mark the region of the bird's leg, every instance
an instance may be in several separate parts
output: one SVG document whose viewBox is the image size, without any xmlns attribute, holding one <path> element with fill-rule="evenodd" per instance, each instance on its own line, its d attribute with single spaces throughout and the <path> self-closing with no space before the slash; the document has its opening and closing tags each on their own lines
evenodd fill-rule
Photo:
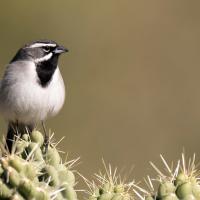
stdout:
<svg viewBox="0 0 200 200">
<path fill-rule="evenodd" d="M 20 133 L 19 132 L 19 123 L 17 119 L 16 121 L 16 126 L 12 128 L 16 129 L 15 130 L 16 134 L 14 137 L 14 139 L 17 134 L 17 137 Z"/>
<path fill-rule="evenodd" d="M 6 138 L 6 143 L 5 147 L 11 154 L 12 152 L 14 140 L 15 142 L 16 140 L 17 139 L 15 138 L 20 137 L 19 125 L 18 121 L 14 122 L 9 122 L 8 126 L 8 130 Z"/>
<path fill-rule="evenodd" d="M 42 125 L 43 129 L 45 135 L 43 136 L 45 137 L 44 140 L 45 154 L 47 152 L 49 143 L 49 136 L 48 136 L 44 122 L 45 121 L 42 121 Z"/>
</svg>

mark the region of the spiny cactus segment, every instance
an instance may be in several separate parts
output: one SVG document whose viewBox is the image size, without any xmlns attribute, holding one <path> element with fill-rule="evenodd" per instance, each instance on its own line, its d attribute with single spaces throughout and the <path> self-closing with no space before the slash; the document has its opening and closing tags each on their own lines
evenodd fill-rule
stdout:
<svg viewBox="0 0 200 200">
<path fill-rule="evenodd" d="M 89 194 L 88 200 L 134 200 L 132 189 L 133 183 L 133 181 L 126 184 L 124 179 L 123 181 L 119 174 L 118 176 L 117 173 L 117 168 L 115 168 L 113 172 L 110 164 L 108 168 L 103 160 L 104 167 L 105 169 L 105 173 L 103 173 L 95 174 L 95 181 L 90 181 L 83 177 L 89 189 L 89 191 L 87 191 L 88 196 Z"/>
<path fill-rule="evenodd" d="M 178 162 L 175 168 L 169 166 L 163 156 L 161 156 L 161 158 L 165 166 L 165 171 L 167 171 L 167 175 L 160 170 L 151 162 L 152 167 L 155 169 L 159 176 L 155 179 L 151 179 L 148 175 L 146 182 L 149 189 L 148 191 L 136 186 L 136 190 L 134 190 L 138 197 L 142 200 L 200 200 L 200 185 L 198 175 L 199 177 L 199 172 L 196 168 L 195 163 L 195 156 L 194 154 L 193 158 L 189 159 L 188 164 L 186 164 L 185 158 L 184 154 L 182 154 L 182 158 Z M 155 189 L 153 182 L 155 181 L 158 183 L 158 189 Z M 137 191 L 139 190 L 140 192 Z"/>
<path fill-rule="evenodd" d="M 0 199 L 5 200 L 77 200 L 77 196 L 74 188 L 75 184 L 75 177 L 73 171 L 71 171 L 71 167 L 77 160 L 73 160 L 69 162 L 63 163 L 62 162 L 59 152 L 56 148 L 56 144 L 52 143 L 52 136 L 49 138 L 51 139 L 49 145 L 47 149 L 45 148 L 44 139 L 43 135 L 38 131 L 34 130 L 31 134 L 24 134 L 21 138 L 17 138 L 13 146 L 11 154 L 2 146 L 2 150 L 0 160 Z"/>
<path fill-rule="evenodd" d="M 50 141 L 48 147 L 46 146 L 43 135 L 39 131 L 35 130 L 32 133 L 23 135 L 15 139 L 11 154 L 2 143 L 0 154 L 0 200 L 77 200 L 77 195 L 74 187 L 76 184 L 74 173 L 71 169 L 78 159 L 63 163 L 56 145 L 58 144 L 53 141 L 53 135 L 50 136 Z M 200 171 L 198 171 L 195 165 L 195 155 L 186 162 L 184 154 L 183 153 L 181 158 L 176 165 L 168 165 L 162 155 L 160 156 L 164 166 L 164 170 L 160 170 L 156 165 L 151 162 L 150 163 L 157 173 L 158 174 L 156 178 L 150 178 L 149 175 L 145 181 L 148 189 L 144 189 L 136 184 L 133 181 L 126 183 L 126 179 L 122 179 L 120 175 L 117 175 L 117 167 L 113 171 L 110 164 L 107 166 L 103 160 L 105 171 L 106 172 L 95 174 L 95 181 L 90 181 L 82 176 L 89 188 L 87 200 L 92 200 L 200 200 L 200 184 L 199 179 Z"/>
</svg>

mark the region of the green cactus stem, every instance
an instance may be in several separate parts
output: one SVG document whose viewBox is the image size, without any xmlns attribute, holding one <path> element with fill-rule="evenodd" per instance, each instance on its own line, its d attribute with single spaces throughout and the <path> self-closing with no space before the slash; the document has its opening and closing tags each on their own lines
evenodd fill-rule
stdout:
<svg viewBox="0 0 200 200">
<path fill-rule="evenodd" d="M 132 190 L 132 188 L 134 181 L 128 182 L 130 183 L 125 183 L 123 179 L 122 179 L 120 175 L 117 175 L 117 169 L 116 167 L 112 173 L 112 170 L 111 165 L 106 166 L 105 162 L 103 161 L 104 166 L 105 170 L 105 173 L 101 173 L 95 174 L 95 180 L 93 181 L 92 182 L 83 177 L 89 189 L 90 190 L 86 192 L 90 195 L 86 198 L 89 200 L 134 200 L 134 196 Z"/>
<path fill-rule="evenodd" d="M 63 163 L 59 152 L 56 147 L 57 145 L 50 141 L 49 145 L 46 151 L 44 151 L 45 146 L 44 142 L 44 138 L 41 132 L 35 130 L 29 134 L 25 134 L 20 138 L 16 138 L 11 153 L 5 149 L 3 144 L 1 149 L 0 164 L 0 199 L 5 200 L 77 200 L 76 192 L 74 188 L 75 184 L 75 180 L 74 171 L 71 170 L 71 167 L 77 160 L 70 161 L 66 163 Z"/>
<path fill-rule="evenodd" d="M 151 179 L 149 176 L 146 181 L 146 182 L 148 186 L 149 190 L 145 190 L 137 186 L 134 186 L 138 189 L 135 192 L 141 200 L 200 200 L 200 190 L 199 177 L 198 179 L 199 172 L 196 168 L 195 163 L 195 154 L 192 159 L 191 157 L 189 160 L 187 165 L 185 160 L 185 156 L 183 153 L 181 158 L 178 162 L 175 168 L 176 169 L 171 168 L 167 163 L 165 159 L 164 159 L 162 155 L 161 158 L 163 162 L 165 167 L 165 171 L 167 171 L 167 174 L 164 173 L 155 166 L 152 162 L 150 163 L 155 170 L 158 174 L 157 178 L 155 179 Z M 153 182 L 155 180 L 158 184 L 158 188 L 156 190 L 155 188 Z M 144 194 L 140 194 L 139 191 L 142 193 Z"/>
</svg>

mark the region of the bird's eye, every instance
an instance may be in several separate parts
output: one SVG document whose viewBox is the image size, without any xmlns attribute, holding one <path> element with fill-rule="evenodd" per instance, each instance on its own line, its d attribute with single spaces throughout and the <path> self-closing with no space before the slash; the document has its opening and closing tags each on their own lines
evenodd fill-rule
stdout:
<svg viewBox="0 0 200 200">
<path fill-rule="evenodd" d="M 46 52 L 50 52 L 50 50 L 51 50 L 49 46 L 45 46 L 44 48 L 43 46 L 43 50 Z"/>
</svg>

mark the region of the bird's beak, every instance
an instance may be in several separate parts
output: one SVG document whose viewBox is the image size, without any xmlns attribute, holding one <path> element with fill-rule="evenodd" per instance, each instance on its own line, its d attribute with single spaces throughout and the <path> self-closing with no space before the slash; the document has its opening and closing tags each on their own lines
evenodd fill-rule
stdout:
<svg viewBox="0 0 200 200">
<path fill-rule="evenodd" d="M 59 54 L 64 53 L 70 51 L 68 49 L 63 46 L 57 46 L 53 52 L 55 54 Z"/>
</svg>

